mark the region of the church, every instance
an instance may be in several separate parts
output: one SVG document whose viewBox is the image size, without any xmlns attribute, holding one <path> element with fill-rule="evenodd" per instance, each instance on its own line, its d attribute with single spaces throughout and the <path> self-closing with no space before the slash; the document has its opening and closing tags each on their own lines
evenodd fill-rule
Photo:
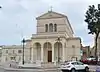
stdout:
<svg viewBox="0 0 100 72">
<path fill-rule="evenodd" d="M 69 21 L 67 16 L 63 14 L 58 13 L 53 11 L 48 11 L 48 12 L 41 15 L 36 18 L 37 22 L 37 32 L 36 34 L 32 34 L 32 36 L 30 40 L 26 40 L 26 46 L 31 47 L 31 61 L 35 61 L 48 62 L 46 63 L 51 62 L 62 62 L 70 60 L 80 60 L 81 58 L 80 50 L 81 48 L 81 39 L 80 37 L 76 37 L 74 36 L 74 32 Z"/>
</svg>

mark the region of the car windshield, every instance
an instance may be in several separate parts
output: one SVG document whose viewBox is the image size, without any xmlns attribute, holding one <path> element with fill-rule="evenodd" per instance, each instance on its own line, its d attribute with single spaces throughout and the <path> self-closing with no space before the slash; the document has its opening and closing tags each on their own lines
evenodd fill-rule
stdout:
<svg viewBox="0 0 100 72">
<path fill-rule="evenodd" d="M 81 62 L 76 62 L 80 65 L 83 65 L 83 63 Z"/>
<path fill-rule="evenodd" d="M 73 62 L 70 64 L 77 65 L 83 65 L 83 63 L 81 62 Z"/>
</svg>

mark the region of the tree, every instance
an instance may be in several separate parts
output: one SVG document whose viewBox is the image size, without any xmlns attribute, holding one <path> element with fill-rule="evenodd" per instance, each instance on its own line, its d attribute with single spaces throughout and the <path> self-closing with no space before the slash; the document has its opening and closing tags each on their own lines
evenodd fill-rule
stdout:
<svg viewBox="0 0 100 72">
<path fill-rule="evenodd" d="M 98 60 L 97 49 L 97 41 L 100 31 L 100 5 L 98 3 L 98 8 L 96 9 L 94 5 L 89 6 L 88 10 L 86 12 L 85 17 L 85 21 L 88 25 L 89 32 L 87 33 L 94 35 L 95 35 L 95 52 L 96 62 Z"/>
</svg>

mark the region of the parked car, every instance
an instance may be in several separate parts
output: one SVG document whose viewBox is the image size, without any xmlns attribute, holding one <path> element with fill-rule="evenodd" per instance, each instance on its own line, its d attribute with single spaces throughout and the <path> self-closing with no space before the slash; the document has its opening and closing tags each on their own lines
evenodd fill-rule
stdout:
<svg viewBox="0 0 100 72">
<path fill-rule="evenodd" d="M 88 58 L 80 61 L 84 63 L 84 64 L 95 65 L 96 65 L 98 61 L 97 62 L 95 58 Z"/>
<path fill-rule="evenodd" d="M 69 71 L 73 72 L 80 71 L 89 72 L 89 68 L 87 64 L 83 64 L 82 62 L 78 61 L 69 61 L 71 62 L 66 62 L 62 64 L 61 63 L 60 69 L 64 72 Z"/>
</svg>

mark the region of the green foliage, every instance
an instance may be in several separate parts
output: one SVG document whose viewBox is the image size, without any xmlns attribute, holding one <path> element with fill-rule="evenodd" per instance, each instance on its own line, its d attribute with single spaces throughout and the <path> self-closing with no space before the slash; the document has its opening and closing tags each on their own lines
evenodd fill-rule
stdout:
<svg viewBox="0 0 100 72">
<path fill-rule="evenodd" d="M 100 4 L 98 4 L 98 9 L 96 9 L 94 5 L 90 6 L 89 7 L 87 11 L 86 12 L 85 19 L 86 17 L 85 22 L 88 24 L 89 34 L 95 34 L 95 54 L 96 60 L 98 60 L 97 49 L 97 39 L 99 35 L 100 31 Z"/>
<path fill-rule="evenodd" d="M 88 24 L 89 34 L 99 34 L 100 30 L 100 10 L 98 9 L 96 9 L 94 5 L 90 6 L 89 6 L 88 10 L 86 12 L 85 19 L 86 17 L 85 22 Z"/>
</svg>

